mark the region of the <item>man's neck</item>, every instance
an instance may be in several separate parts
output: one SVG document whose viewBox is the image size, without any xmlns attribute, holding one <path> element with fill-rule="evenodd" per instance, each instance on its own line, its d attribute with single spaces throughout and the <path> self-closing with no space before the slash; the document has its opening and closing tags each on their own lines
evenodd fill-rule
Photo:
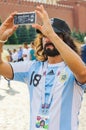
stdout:
<svg viewBox="0 0 86 130">
<path fill-rule="evenodd" d="M 60 55 L 58 56 L 52 57 L 48 57 L 48 63 L 51 64 L 55 64 L 63 61 L 63 60 Z"/>
</svg>

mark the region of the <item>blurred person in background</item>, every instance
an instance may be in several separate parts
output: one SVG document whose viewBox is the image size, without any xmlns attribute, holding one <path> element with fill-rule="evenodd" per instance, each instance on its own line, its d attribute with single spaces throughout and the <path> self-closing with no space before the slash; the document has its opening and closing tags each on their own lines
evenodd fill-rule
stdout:
<svg viewBox="0 0 86 130">
<path fill-rule="evenodd" d="M 24 42 L 23 45 L 23 60 L 25 61 L 29 61 L 30 59 L 30 49 L 32 48 L 29 47 L 27 42 Z"/>
<path fill-rule="evenodd" d="M 17 49 L 13 49 L 12 56 L 12 62 L 18 62 L 18 54 Z"/>
<path fill-rule="evenodd" d="M 36 59 L 35 52 L 35 47 L 34 42 L 31 42 L 30 47 L 31 45 L 30 56 L 30 60 L 35 60 Z"/>
<path fill-rule="evenodd" d="M 10 62 L 12 62 L 12 50 L 11 49 L 7 49 L 8 52 L 10 56 Z"/>
<path fill-rule="evenodd" d="M 84 38 L 84 43 L 81 47 L 81 57 L 85 64 L 86 64 L 86 35 Z"/>
<path fill-rule="evenodd" d="M 19 46 L 18 53 L 18 62 L 21 61 L 23 61 L 23 50 L 22 46 Z"/>
</svg>

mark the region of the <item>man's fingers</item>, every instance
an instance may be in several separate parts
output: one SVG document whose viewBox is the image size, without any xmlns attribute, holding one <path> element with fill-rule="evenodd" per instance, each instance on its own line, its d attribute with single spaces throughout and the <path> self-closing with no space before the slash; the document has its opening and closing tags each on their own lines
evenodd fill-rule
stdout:
<svg viewBox="0 0 86 130">
<path fill-rule="evenodd" d="M 36 9 L 42 12 L 42 8 L 41 5 L 39 6 L 37 6 Z"/>
<path fill-rule="evenodd" d="M 14 16 L 19 12 L 16 11 L 11 14 L 13 16 Z"/>
<path fill-rule="evenodd" d="M 42 13 L 44 12 L 44 7 L 45 6 L 41 5 L 40 6 Z"/>
<path fill-rule="evenodd" d="M 14 25 L 13 30 L 15 31 L 18 27 L 20 25 Z"/>
<path fill-rule="evenodd" d="M 5 24 L 13 21 L 14 17 L 17 13 L 17 11 L 16 11 L 12 13 L 11 14 L 6 20 L 5 20 L 3 24 Z"/>
<path fill-rule="evenodd" d="M 35 11 L 40 18 L 43 19 L 43 16 L 41 12 L 37 10 Z"/>
<path fill-rule="evenodd" d="M 42 26 L 38 24 L 33 24 L 32 27 L 41 31 L 42 30 Z"/>
</svg>

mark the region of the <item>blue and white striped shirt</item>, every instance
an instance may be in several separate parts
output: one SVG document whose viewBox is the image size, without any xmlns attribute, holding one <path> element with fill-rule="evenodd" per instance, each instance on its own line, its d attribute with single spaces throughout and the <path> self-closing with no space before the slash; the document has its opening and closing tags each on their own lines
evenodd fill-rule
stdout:
<svg viewBox="0 0 86 130">
<path fill-rule="evenodd" d="M 49 122 L 49 126 L 48 130 L 78 130 L 78 117 L 81 105 L 82 98 L 85 87 L 86 89 L 86 84 L 82 85 L 77 84 L 77 83 L 73 74 L 66 64 L 65 66 L 64 62 L 63 62 L 55 64 L 48 64 L 47 67 L 45 81 L 45 97 L 46 103 L 51 93 L 53 84 L 55 79 L 55 73 L 57 73 L 57 78 L 56 83 L 53 90 L 53 97 L 49 112 L 50 121 Z M 30 94 L 30 130 L 35 130 L 35 124 L 37 115 L 39 112 L 41 101 L 42 94 L 41 91 L 43 88 L 44 87 L 41 81 L 42 77 L 42 75 L 40 71 L 39 73 L 40 66 L 42 69 L 43 64 L 44 64 L 43 62 L 35 61 L 31 61 L 29 62 L 25 62 L 11 63 L 13 69 L 14 75 L 14 79 L 20 81 L 26 82 L 28 85 L 29 90 Z M 64 66 L 63 68 L 61 67 Z"/>
</svg>

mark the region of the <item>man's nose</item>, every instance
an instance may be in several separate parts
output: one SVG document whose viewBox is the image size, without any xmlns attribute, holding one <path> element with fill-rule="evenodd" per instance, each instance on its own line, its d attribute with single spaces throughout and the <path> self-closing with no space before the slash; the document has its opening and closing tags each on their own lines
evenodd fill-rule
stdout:
<svg viewBox="0 0 86 130">
<path fill-rule="evenodd" d="M 51 41 L 48 39 L 50 38 L 45 37 L 44 40 L 46 43 Z"/>
</svg>

